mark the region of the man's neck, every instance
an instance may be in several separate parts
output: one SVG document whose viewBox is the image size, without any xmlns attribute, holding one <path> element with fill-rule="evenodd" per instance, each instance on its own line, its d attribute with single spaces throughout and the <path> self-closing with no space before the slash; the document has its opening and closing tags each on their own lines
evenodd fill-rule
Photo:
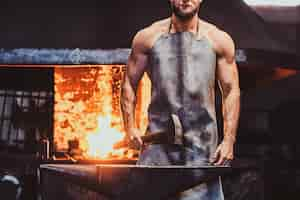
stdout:
<svg viewBox="0 0 300 200">
<path fill-rule="evenodd" d="M 181 19 L 177 17 L 173 14 L 171 17 L 172 28 L 172 31 L 177 32 L 185 32 L 183 31 L 195 32 L 197 31 L 198 21 L 199 20 L 198 15 L 196 15 L 190 19 L 186 20 L 181 20 Z"/>
</svg>

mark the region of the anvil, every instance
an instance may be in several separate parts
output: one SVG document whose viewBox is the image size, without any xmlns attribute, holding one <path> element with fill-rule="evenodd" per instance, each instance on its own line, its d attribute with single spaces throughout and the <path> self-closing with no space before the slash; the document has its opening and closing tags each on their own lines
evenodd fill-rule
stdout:
<svg viewBox="0 0 300 200">
<path fill-rule="evenodd" d="M 142 200 L 152 200 L 167 199 L 175 195 L 179 192 L 186 190 L 196 185 L 210 180 L 230 171 L 229 166 L 212 166 L 208 165 L 204 166 L 154 166 L 132 165 L 58 165 L 44 165 L 40 166 L 41 174 L 43 196 L 48 200 L 52 199 L 51 196 L 58 197 L 57 195 L 65 195 L 67 197 L 68 190 L 62 182 L 68 182 L 95 191 L 99 194 L 103 195 L 110 200 Z M 52 183 L 56 185 L 49 186 Z M 50 187 L 55 187 L 55 189 L 51 189 Z M 53 180 L 57 181 L 53 183 Z"/>
</svg>

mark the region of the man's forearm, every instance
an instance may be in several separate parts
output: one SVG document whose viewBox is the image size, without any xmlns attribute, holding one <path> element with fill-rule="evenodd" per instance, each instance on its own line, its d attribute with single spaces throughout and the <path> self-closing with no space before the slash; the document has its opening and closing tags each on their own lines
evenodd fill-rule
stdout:
<svg viewBox="0 0 300 200">
<path fill-rule="evenodd" d="M 239 89 L 234 89 L 236 90 L 231 90 L 225 97 L 223 105 L 223 109 L 224 127 L 224 139 L 225 141 L 229 141 L 234 143 L 236 139 L 237 130 L 238 126 L 240 111 L 240 93 Z"/>
<path fill-rule="evenodd" d="M 125 82 L 123 85 L 121 93 L 121 108 L 123 119 L 124 126 L 126 133 L 127 133 L 134 128 L 135 128 L 135 112 L 136 96 L 134 91 L 130 84 L 126 79 Z"/>
</svg>

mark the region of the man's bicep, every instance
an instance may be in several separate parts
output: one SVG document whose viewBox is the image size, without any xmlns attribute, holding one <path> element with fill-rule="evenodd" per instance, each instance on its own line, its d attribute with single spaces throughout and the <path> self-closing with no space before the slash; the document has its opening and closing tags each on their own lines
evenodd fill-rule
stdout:
<svg viewBox="0 0 300 200">
<path fill-rule="evenodd" d="M 231 37 L 226 33 L 222 31 L 218 31 L 216 35 L 217 37 L 215 38 L 218 44 L 217 47 L 218 56 L 217 65 L 217 77 L 218 81 L 222 88 L 223 92 L 228 92 L 232 89 L 240 90 L 239 89 L 239 81 L 237 65 L 235 59 L 235 46 L 233 41 Z"/>
<path fill-rule="evenodd" d="M 221 57 L 218 59 L 217 74 L 217 79 L 221 87 L 222 91 L 224 94 L 225 95 L 232 90 L 239 90 L 239 80 L 237 67 L 236 63 L 234 59 L 228 59 L 225 57 Z"/>
<path fill-rule="evenodd" d="M 139 52 L 132 52 L 128 61 L 126 72 L 126 75 L 132 86 L 135 90 L 137 88 L 138 84 L 144 73 L 146 69 L 148 61 L 148 57 L 146 54 Z"/>
</svg>

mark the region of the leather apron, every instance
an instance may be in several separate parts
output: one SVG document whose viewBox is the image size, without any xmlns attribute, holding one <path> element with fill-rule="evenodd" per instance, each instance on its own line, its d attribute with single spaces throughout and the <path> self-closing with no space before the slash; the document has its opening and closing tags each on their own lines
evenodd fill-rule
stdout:
<svg viewBox="0 0 300 200">
<path fill-rule="evenodd" d="M 149 67 L 147 71 L 152 84 L 151 101 L 148 110 L 148 133 L 165 132 L 169 138 L 174 138 L 173 142 L 165 144 L 153 144 L 145 147 L 140 156 L 138 164 L 147 165 L 188 165 L 190 166 L 207 165 L 216 149 L 218 141 L 218 136 L 215 105 L 215 86 L 216 54 L 209 41 L 206 37 L 197 38 L 195 34 L 191 32 L 181 32 L 171 33 L 171 23 L 169 32 L 161 35 L 155 42 L 149 53 Z M 216 175 L 216 179 L 207 183 L 202 183 L 186 191 L 171 199 L 190 200 L 223 200 L 223 194 L 220 179 Z M 176 116 L 179 121 L 181 128 L 180 142 L 174 142 L 176 137 L 174 121 L 172 116 Z M 199 33 L 199 23 L 197 30 Z"/>
</svg>

